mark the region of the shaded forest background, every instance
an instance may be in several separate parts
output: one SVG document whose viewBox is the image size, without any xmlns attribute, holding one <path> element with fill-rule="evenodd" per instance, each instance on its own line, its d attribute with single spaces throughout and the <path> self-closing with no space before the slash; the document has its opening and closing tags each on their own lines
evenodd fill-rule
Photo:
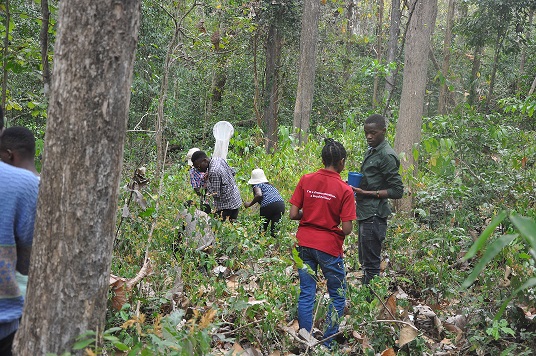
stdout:
<svg viewBox="0 0 536 356">
<path fill-rule="evenodd" d="M 342 141 L 350 155 L 347 169 L 358 171 L 365 146 L 362 130 L 363 120 L 372 113 L 383 113 L 389 120 L 388 138 L 396 147 L 411 147 L 402 154 L 407 195 L 409 202 L 392 219 L 386 248 L 385 269 L 374 290 L 375 301 L 367 304 L 368 292 L 360 289 L 355 234 L 348 237 L 346 250 L 350 285 L 350 306 L 345 326 L 346 339 L 337 352 L 370 354 L 395 351 L 404 354 L 529 354 L 534 348 L 535 319 L 534 268 L 536 243 L 535 208 L 536 53 L 533 0 L 432 1 L 320 1 L 315 56 L 314 90 L 304 138 L 294 133 L 300 68 L 300 31 L 315 21 L 302 22 L 303 8 L 310 2 L 258 1 L 145 1 L 142 5 L 122 171 L 122 192 L 117 207 L 117 229 L 111 273 L 133 283 L 124 296 L 115 286 L 109 295 L 104 340 L 84 332 L 75 347 L 97 353 L 198 354 L 237 352 L 264 354 L 310 352 L 292 333 L 298 291 L 291 252 L 296 224 L 285 219 L 277 240 L 257 233 L 257 210 L 242 211 L 236 227 L 212 221 L 218 239 L 209 251 L 198 251 L 176 240 L 183 221 L 177 215 L 186 200 L 196 199 L 187 181 L 186 150 L 195 146 L 210 152 L 214 144 L 211 127 L 220 120 L 230 121 L 236 130 L 229 147 L 229 163 L 238 170 L 237 179 L 245 201 L 252 195 L 246 183 L 252 169 L 260 166 L 288 200 L 300 176 L 320 167 L 320 147 L 324 136 Z M 37 166 L 43 148 L 54 53 L 58 1 L 7 1 L 0 5 L 3 68 L 2 97 L 7 126 L 22 125 L 32 129 L 38 141 Z M 425 51 L 405 53 L 410 23 L 422 6 L 428 6 L 435 20 Z M 426 61 L 422 103 L 403 99 L 404 68 L 419 58 Z M 404 106 L 417 109 L 419 129 L 402 135 L 400 112 Z M 474 267 L 483 274 L 464 285 Z M 317 326 L 322 329 L 322 305 L 320 301 Z M 146 167 L 142 182 L 136 172 L 140 165 Z M 417 332 L 404 340 L 408 328 Z M 144 279 L 132 281 L 141 271 Z M 463 257 L 471 250 L 476 258 Z"/>
</svg>

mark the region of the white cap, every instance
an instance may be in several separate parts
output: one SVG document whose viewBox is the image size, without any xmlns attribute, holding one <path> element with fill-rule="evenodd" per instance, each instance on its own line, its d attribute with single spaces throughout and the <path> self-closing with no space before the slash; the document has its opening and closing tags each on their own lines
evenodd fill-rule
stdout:
<svg viewBox="0 0 536 356">
<path fill-rule="evenodd" d="M 248 182 L 248 184 L 254 185 L 256 184 L 263 183 L 267 183 L 268 181 L 263 170 L 261 169 L 254 169 L 251 174 L 251 178 Z"/>
<path fill-rule="evenodd" d="M 201 150 L 199 148 L 195 148 L 195 147 L 189 150 L 186 156 L 187 160 L 188 160 L 188 164 L 189 166 L 193 166 L 193 162 L 191 160 L 192 155 L 196 152 Z"/>
</svg>

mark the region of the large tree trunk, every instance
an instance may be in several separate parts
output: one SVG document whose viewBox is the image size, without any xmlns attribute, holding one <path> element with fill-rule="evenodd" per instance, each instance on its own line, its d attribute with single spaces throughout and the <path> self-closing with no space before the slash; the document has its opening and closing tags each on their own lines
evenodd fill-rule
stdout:
<svg viewBox="0 0 536 356">
<path fill-rule="evenodd" d="M 400 0 L 392 0 L 390 26 L 389 39 L 386 59 L 387 63 L 391 63 L 396 61 L 398 50 L 398 40 L 400 32 L 400 21 L 401 17 Z M 386 77 L 385 88 L 385 97 L 390 98 L 395 88 L 395 75 L 396 69 L 394 69 L 389 71 L 389 73 Z"/>
<path fill-rule="evenodd" d="M 427 77 L 428 56 L 432 30 L 435 25 L 435 20 L 437 12 L 437 0 L 413 0 L 410 6 L 414 11 L 411 17 L 406 40 L 405 59 L 401 99 L 395 139 L 395 150 L 405 158 L 401 160 L 403 170 L 417 172 L 417 163 L 413 158 L 412 152 L 414 145 L 420 143 L 423 109 Z M 411 197 L 407 196 L 400 200 L 398 208 L 405 213 L 411 209 Z"/>
<path fill-rule="evenodd" d="M 44 355 L 48 353 L 59 354 L 70 351 L 76 337 L 86 330 L 103 330 L 105 315 L 124 143 L 128 114 L 133 65 L 139 24 L 140 2 L 123 0 L 72 0 L 60 2 L 54 65 L 47 125 L 33 251 L 31 258 L 27 299 L 20 329 L 16 337 L 14 349 L 17 355 Z"/>
<path fill-rule="evenodd" d="M 446 25 L 445 36 L 443 46 L 443 61 L 441 70 L 442 76 L 442 81 L 440 87 L 438 101 L 438 114 L 442 115 L 447 113 L 447 106 L 449 94 L 448 84 L 447 80 L 450 66 L 450 56 L 452 40 L 452 29 L 454 20 L 455 6 L 455 0 L 448 0 L 448 9 Z"/>
<path fill-rule="evenodd" d="M 281 54 L 281 34 L 277 27 L 276 22 L 270 25 L 266 41 L 266 68 L 265 83 L 264 106 L 265 137 L 266 143 L 265 148 L 267 153 L 271 153 L 277 141 L 277 131 L 278 127 L 277 123 L 279 96 L 279 73 Z"/>
<path fill-rule="evenodd" d="M 318 22 L 320 10 L 320 2 L 317 0 L 304 0 L 300 40 L 300 52 L 299 69 L 296 100 L 294 112 L 293 125 L 297 132 L 298 144 L 306 143 L 309 129 L 313 98 L 315 73 L 316 69 L 316 53 L 318 34 Z"/>
</svg>

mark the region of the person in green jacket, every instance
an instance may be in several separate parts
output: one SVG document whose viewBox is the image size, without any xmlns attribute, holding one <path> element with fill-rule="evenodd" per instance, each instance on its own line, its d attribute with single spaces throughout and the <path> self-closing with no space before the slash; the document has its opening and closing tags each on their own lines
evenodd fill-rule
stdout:
<svg viewBox="0 0 536 356">
<path fill-rule="evenodd" d="M 362 284 L 367 285 L 380 272 L 382 242 L 385 240 L 387 228 L 387 219 L 391 213 L 388 199 L 398 199 L 402 197 L 404 187 L 399 173 L 400 163 L 398 156 L 385 139 L 386 129 L 386 119 L 381 115 L 376 114 L 370 116 L 365 120 L 364 131 L 368 147 L 361 168 L 363 176 L 359 187 L 351 187 L 356 195 L 356 208 L 359 227 L 358 234 L 358 254 L 363 273 Z"/>
</svg>

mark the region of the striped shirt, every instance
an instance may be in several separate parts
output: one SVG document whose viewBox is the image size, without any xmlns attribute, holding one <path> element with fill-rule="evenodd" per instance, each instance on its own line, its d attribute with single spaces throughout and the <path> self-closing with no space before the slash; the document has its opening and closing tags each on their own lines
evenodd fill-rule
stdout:
<svg viewBox="0 0 536 356">
<path fill-rule="evenodd" d="M 262 194 L 262 199 L 259 206 L 264 207 L 274 202 L 276 202 L 280 201 L 284 202 L 284 201 L 277 189 L 272 185 L 267 183 L 258 183 L 260 184 L 253 185 L 253 189 L 257 187 L 261 190 Z"/>
</svg>

